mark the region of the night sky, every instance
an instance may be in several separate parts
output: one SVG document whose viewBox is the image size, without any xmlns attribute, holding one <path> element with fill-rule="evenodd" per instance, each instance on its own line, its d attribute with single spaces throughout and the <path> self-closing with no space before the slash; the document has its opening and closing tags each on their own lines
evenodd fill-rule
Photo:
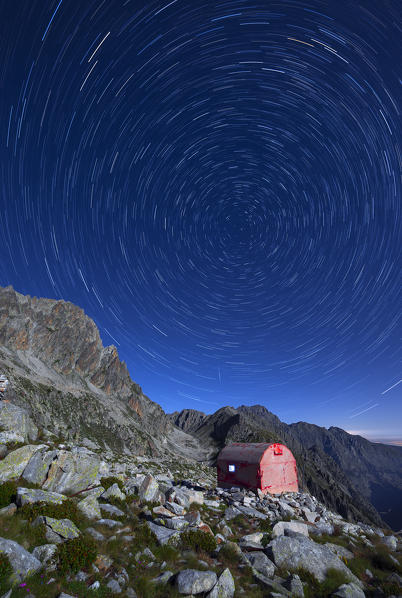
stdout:
<svg viewBox="0 0 402 598">
<path fill-rule="evenodd" d="M 211 413 L 223 405 L 262 404 L 287 422 L 303 420 L 327 426 L 336 425 L 371 437 L 402 438 L 400 323 L 400 167 L 401 143 L 400 89 L 401 25 L 400 0 L 341 1 L 197 0 L 148 1 L 126 0 L 0 0 L 0 286 L 11 284 L 20 293 L 73 301 L 98 324 L 104 344 L 115 344 L 133 379 L 168 412 L 188 407 Z"/>
</svg>

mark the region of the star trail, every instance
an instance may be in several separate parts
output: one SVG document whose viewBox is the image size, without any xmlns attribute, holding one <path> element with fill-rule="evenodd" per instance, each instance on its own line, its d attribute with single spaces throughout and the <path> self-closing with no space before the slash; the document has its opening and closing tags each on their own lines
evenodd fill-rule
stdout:
<svg viewBox="0 0 402 598">
<path fill-rule="evenodd" d="M 401 12 L 398 0 L 348 1 L 174 0 L 170 2 L 129 0 L 41 1 L 19 2 L 1 1 L 0 126 L 1 211 L 0 282 L 26 294 L 69 300 L 81 306 L 99 327 L 104 343 L 116 345 L 134 380 L 167 411 L 189 407 L 211 412 L 221 406 L 260 403 L 287 421 L 307 420 L 321 425 L 360 426 L 395 435 L 401 427 L 400 346 L 400 101 Z"/>
</svg>

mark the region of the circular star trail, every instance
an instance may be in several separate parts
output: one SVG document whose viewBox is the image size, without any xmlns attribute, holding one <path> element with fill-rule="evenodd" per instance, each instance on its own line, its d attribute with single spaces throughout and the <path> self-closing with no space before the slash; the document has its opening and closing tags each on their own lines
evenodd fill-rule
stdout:
<svg viewBox="0 0 402 598">
<path fill-rule="evenodd" d="M 373 400 L 398 380 L 398 268 L 400 237 L 400 81 L 397 73 L 401 20 L 397 1 L 363 3 L 284 0 L 275 2 L 256 0 L 141 2 L 127 0 L 39 1 L 17 3 L 6 0 L 2 3 L 0 156 L 1 182 L 1 284 L 12 284 L 20 292 L 69 300 L 79 305 L 98 323 L 104 342 L 116 344 L 133 377 L 151 397 L 169 410 L 189 406 L 209 411 L 225 404 L 262 402 L 276 412 L 278 398 L 291 411 L 338 397 L 342 408 Z"/>
</svg>

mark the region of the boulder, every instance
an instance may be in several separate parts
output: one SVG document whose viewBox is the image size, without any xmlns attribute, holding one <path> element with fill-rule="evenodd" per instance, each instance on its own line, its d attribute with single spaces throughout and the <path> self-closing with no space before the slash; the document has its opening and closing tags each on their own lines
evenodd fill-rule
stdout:
<svg viewBox="0 0 402 598">
<path fill-rule="evenodd" d="M 268 589 L 269 593 L 268 595 L 272 598 L 274 596 L 286 596 L 290 597 L 291 596 L 290 592 L 286 589 L 275 579 L 271 579 L 259 573 L 256 569 L 252 569 L 253 575 L 256 581 L 257 581 L 266 588 Z"/>
<path fill-rule="evenodd" d="M 25 441 L 25 437 L 20 434 L 14 431 L 7 431 L 3 432 L 0 432 L 0 443 L 4 444 L 11 443 L 24 443 Z"/>
<path fill-rule="evenodd" d="M 57 458 L 58 450 L 53 450 L 49 451 L 47 445 L 45 447 L 35 453 L 30 459 L 21 476 L 28 482 L 35 484 L 42 485 L 46 479 L 51 463 Z"/>
<path fill-rule="evenodd" d="M 100 497 L 105 491 L 105 490 L 102 486 L 98 486 L 98 487 L 83 491 L 79 493 L 79 496 L 83 498 L 91 497 L 96 499 Z"/>
<path fill-rule="evenodd" d="M 61 504 L 67 497 L 61 494 L 53 492 L 49 492 L 44 490 L 38 489 L 31 489 L 20 487 L 18 486 L 16 496 L 16 504 L 20 507 L 26 504 L 33 504 L 39 502 L 44 502 L 50 504 Z"/>
<path fill-rule="evenodd" d="M 33 454 L 45 446 L 46 445 L 27 445 L 12 451 L 0 462 L 0 483 L 10 480 L 18 479 L 22 474 Z"/>
<path fill-rule="evenodd" d="M 176 578 L 176 584 L 179 594 L 194 595 L 209 592 L 214 587 L 217 582 L 217 576 L 215 572 L 209 571 L 200 571 L 192 569 L 187 569 L 179 572 Z"/>
<path fill-rule="evenodd" d="M 125 525 L 122 522 L 107 518 L 102 518 L 98 520 L 95 523 L 99 525 L 104 525 L 112 529 L 113 528 Z"/>
<path fill-rule="evenodd" d="M 56 519 L 46 516 L 38 516 L 32 524 L 35 527 L 44 523 L 46 527 L 46 537 L 50 543 L 60 543 L 68 539 L 72 539 L 80 535 L 80 531 L 73 522 L 68 519 Z"/>
<path fill-rule="evenodd" d="M 11 503 L 1 509 L 0 510 L 0 515 L 3 516 L 11 516 L 15 514 L 17 510 L 17 506 L 15 503 Z"/>
<path fill-rule="evenodd" d="M 0 400 L 0 430 L 14 432 L 18 429 L 18 433 L 22 438 L 25 443 L 35 442 L 38 437 L 38 429 L 30 417 L 26 409 L 19 407 L 12 403 L 6 403 Z"/>
<path fill-rule="evenodd" d="M 197 510 L 193 510 L 195 511 L 190 511 L 184 515 L 184 519 L 189 523 L 189 525 L 195 526 L 200 524 L 201 522 L 201 516 L 199 511 Z"/>
<path fill-rule="evenodd" d="M 101 504 L 99 504 L 101 511 L 105 511 L 110 514 L 116 516 L 124 516 L 125 514 L 122 510 L 117 507 L 113 505 L 100 503 Z"/>
<path fill-rule="evenodd" d="M 168 544 L 172 545 L 176 545 L 179 540 L 180 534 L 178 531 L 169 529 L 155 524 L 152 522 L 148 521 L 147 524 L 151 530 L 155 535 L 159 544 L 162 545 Z"/>
<path fill-rule="evenodd" d="M 153 507 L 152 512 L 156 515 L 167 518 L 171 518 L 175 515 L 170 510 L 163 506 L 155 506 L 157 507 Z"/>
<path fill-rule="evenodd" d="M 276 568 L 272 561 L 268 558 L 264 552 L 260 551 L 256 551 L 254 552 L 246 553 L 245 555 L 251 566 L 257 571 L 266 577 L 270 578 L 273 577 Z"/>
<path fill-rule="evenodd" d="M 52 462 L 48 471 L 46 480 L 43 484 L 43 489 L 59 492 L 63 494 L 75 494 L 93 484 L 98 473 L 100 465 L 100 460 L 98 456 L 81 447 L 73 447 L 70 452 L 62 450 L 58 451 L 57 458 Z"/>
<path fill-rule="evenodd" d="M 158 497 L 159 493 L 159 486 L 157 481 L 151 474 L 145 475 L 145 477 L 139 488 L 139 496 L 141 501 L 145 502 L 153 502 Z"/>
<path fill-rule="evenodd" d="M 39 560 L 42 564 L 46 566 L 46 571 L 54 571 L 57 567 L 57 563 L 54 562 L 53 559 L 57 550 L 57 544 L 45 544 L 35 547 L 32 552 L 32 555 Z"/>
<path fill-rule="evenodd" d="M 165 571 L 155 578 L 154 577 L 151 581 L 154 583 L 160 584 L 164 584 L 168 583 L 173 576 L 174 574 L 170 571 Z"/>
<path fill-rule="evenodd" d="M 347 583 L 349 584 L 344 584 L 339 587 L 336 592 L 332 594 L 333 597 L 342 598 L 365 598 L 365 594 L 361 588 L 357 585 L 353 583 Z"/>
<path fill-rule="evenodd" d="M 122 492 L 121 491 L 117 483 L 115 483 L 103 492 L 100 496 L 103 499 L 107 499 L 111 497 L 118 498 L 122 500 L 126 500 L 126 495 Z"/>
<path fill-rule="evenodd" d="M 229 521 L 237 516 L 241 514 L 240 510 L 233 506 L 229 506 L 225 511 L 224 515 L 224 519 L 227 521 Z"/>
<path fill-rule="evenodd" d="M 268 515 L 262 513 L 256 509 L 250 506 L 238 505 L 237 507 L 240 512 L 248 517 L 259 518 L 257 519 L 266 520 L 268 517 Z"/>
<path fill-rule="evenodd" d="M 99 519 L 102 517 L 101 513 L 100 506 L 97 500 L 94 496 L 88 496 L 77 503 L 77 507 L 87 518 L 92 519 Z"/>
<path fill-rule="evenodd" d="M 185 513 L 185 508 L 182 506 L 176 503 L 172 502 L 166 502 L 165 505 L 166 508 L 174 514 L 177 515 L 181 515 Z"/>
<path fill-rule="evenodd" d="M 175 517 L 168 519 L 164 520 L 165 524 L 168 529 L 176 530 L 180 531 L 185 529 L 185 528 L 189 526 L 189 522 L 182 517 Z"/>
<path fill-rule="evenodd" d="M 314 523 L 319 517 L 317 514 L 317 513 L 311 511 L 310 509 L 304 507 L 301 509 L 304 519 L 307 521 L 311 523 Z"/>
<path fill-rule="evenodd" d="M 285 533 L 290 530 L 296 533 L 302 534 L 308 537 L 308 526 L 304 523 L 296 521 L 291 521 L 287 522 L 283 521 L 280 521 L 273 526 L 272 535 L 273 538 L 284 535 L 288 535 Z"/>
<path fill-rule="evenodd" d="M 235 591 L 235 583 L 232 575 L 229 569 L 227 567 L 219 577 L 218 581 L 211 591 L 207 594 L 207 598 L 233 598 Z"/>
<path fill-rule="evenodd" d="M 292 598 L 304 598 L 304 590 L 303 585 L 298 575 L 291 575 L 284 585 L 288 589 L 290 593 Z"/>
<path fill-rule="evenodd" d="M 324 546 L 326 546 L 335 554 L 339 557 L 339 558 L 349 560 L 354 558 L 354 557 L 353 553 L 344 547 L 336 544 L 330 543 L 325 543 Z"/>
<path fill-rule="evenodd" d="M 106 585 L 111 591 L 113 593 L 121 593 L 121 588 L 119 584 L 116 579 L 111 579 Z"/>
<path fill-rule="evenodd" d="M 4 553 L 8 556 L 13 572 L 10 578 L 11 583 L 18 583 L 23 581 L 28 576 L 39 570 L 43 566 L 39 559 L 34 556 L 19 544 L 17 542 L 3 538 L 0 538 L 0 553 Z"/>
<path fill-rule="evenodd" d="M 334 532 L 334 527 L 331 523 L 320 520 L 320 521 L 316 522 L 313 526 L 309 526 L 309 531 L 310 535 L 332 535 Z"/>
<path fill-rule="evenodd" d="M 397 548 L 397 539 L 395 536 L 391 535 L 392 536 L 385 536 L 381 538 L 381 542 L 386 546 L 392 551 L 395 551 Z"/>
<path fill-rule="evenodd" d="M 291 571 L 300 567 L 305 569 L 315 576 L 319 582 L 325 581 L 326 571 L 331 568 L 337 569 L 345 574 L 347 579 L 360 585 L 361 582 L 354 576 L 348 568 L 328 547 L 316 543 L 308 538 L 300 535 L 294 537 L 280 536 L 271 541 L 265 551 L 278 567 L 283 567 Z"/>
<path fill-rule="evenodd" d="M 85 532 L 90 534 L 94 539 L 98 541 L 102 541 L 105 540 L 105 536 L 93 528 L 91 527 L 87 527 L 89 528 L 86 528 Z"/>
<path fill-rule="evenodd" d="M 183 488 L 182 487 L 181 492 L 185 494 L 188 500 L 189 504 L 195 503 L 196 504 L 200 504 L 200 505 L 204 504 L 204 497 L 203 492 L 194 490 L 192 489 Z"/>
<path fill-rule="evenodd" d="M 169 491 L 168 491 L 167 495 L 169 498 L 169 500 L 174 502 L 186 509 L 188 509 L 190 504 L 187 494 L 180 489 L 173 489 Z"/>
</svg>

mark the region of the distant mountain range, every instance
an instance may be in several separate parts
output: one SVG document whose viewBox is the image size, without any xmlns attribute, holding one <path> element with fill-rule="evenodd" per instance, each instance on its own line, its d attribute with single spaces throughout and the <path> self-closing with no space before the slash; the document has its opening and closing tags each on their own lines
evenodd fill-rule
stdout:
<svg viewBox="0 0 402 598">
<path fill-rule="evenodd" d="M 219 450 L 229 442 L 265 442 L 282 441 L 290 448 L 296 457 L 301 485 L 329 507 L 348 519 L 381 524 L 381 519 L 396 530 L 402 527 L 402 447 L 375 443 L 333 427 L 327 429 L 303 422 L 287 425 L 262 406 L 225 407 L 210 416 L 195 410 L 186 410 L 167 415 L 160 406 L 144 395 L 139 385 L 131 380 L 125 363 L 120 360 L 115 346 L 103 347 L 97 326 L 80 308 L 68 302 L 24 296 L 10 286 L 0 289 L 0 373 L 6 374 L 11 383 L 6 398 L 18 405 L 28 409 L 34 422 L 40 427 L 58 429 L 64 436 L 79 440 L 85 438 L 96 443 L 106 451 L 138 455 L 147 454 L 162 459 L 166 456 L 207 461 L 213 464 Z"/>
</svg>

